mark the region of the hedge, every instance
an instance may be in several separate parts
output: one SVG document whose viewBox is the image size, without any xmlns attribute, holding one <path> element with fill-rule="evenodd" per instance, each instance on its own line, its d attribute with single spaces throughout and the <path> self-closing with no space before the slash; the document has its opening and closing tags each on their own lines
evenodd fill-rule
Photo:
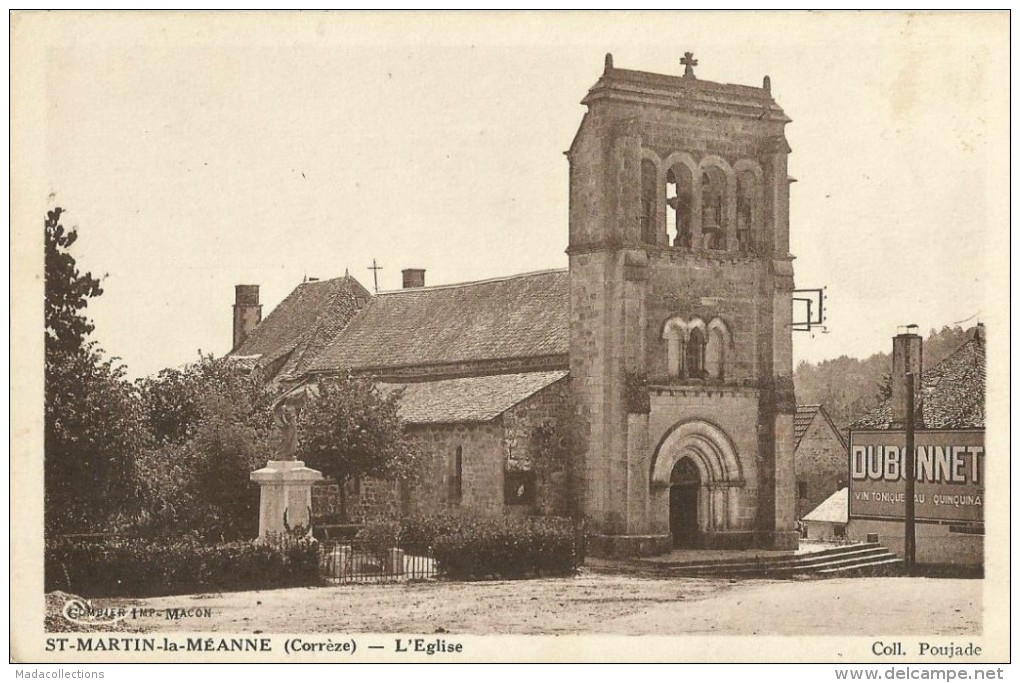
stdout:
<svg viewBox="0 0 1020 683">
<path fill-rule="evenodd" d="M 464 527 L 468 521 L 461 517 L 439 515 L 435 516 L 411 517 L 401 520 L 397 543 L 399 547 L 410 553 L 425 554 L 431 554 L 435 541 L 441 536 L 456 532 Z"/>
<path fill-rule="evenodd" d="M 521 518 L 476 519 L 457 517 L 429 517 L 404 520 L 399 535 L 399 546 L 409 551 L 428 549 L 435 560 L 437 569 L 445 577 L 455 579 L 473 579 L 492 578 L 515 579 L 529 577 L 573 574 L 584 561 L 584 537 L 570 520 L 558 518 Z"/>
<path fill-rule="evenodd" d="M 315 585 L 320 583 L 318 543 L 310 538 L 282 538 L 270 545 L 249 541 L 209 544 L 190 537 L 163 539 L 122 537 L 101 539 L 58 538 L 46 542 L 44 576 L 46 591 L 61 590 L 86 597 L 136 597 L 217 591 L 246 590 Z"/>
</svg>

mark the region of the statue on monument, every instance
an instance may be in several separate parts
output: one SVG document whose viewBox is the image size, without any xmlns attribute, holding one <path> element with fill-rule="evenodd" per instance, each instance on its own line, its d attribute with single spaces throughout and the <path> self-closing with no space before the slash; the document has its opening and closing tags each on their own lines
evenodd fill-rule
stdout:
<svg viewBox="0 0 1020 683">
<path fill-rule="evenodd" d="M 301 399 L 285 395 L 278 400 L 274 406 L 273 411 L 274 418 L 280 430 L 280 440 L 275 459 L 282 461 L 292 461 L 296 459 L 298 436 L 297 431 Z"/>
<path fill-rule="evenodd" d="M 298 409 L 290 404 L 283 401 L 274 412 L 276 422 L 279 426 L 279 449 L 276 455 L 276 460 L 295 460 L 294 454 L 298 451 Z"/>
<path fill-rule="evenodd" d="M 304 529 L 310 535 L 312 524 L 312 485 L 323 478 L 322 472 L 306 467 L 296 456 L 298 448 L 298 422 L 305 398 L 303 393 L 292 392 L 281 397 L 275 402 L 272 409 L 274 420 L 280 431 L 280 439 L 273 460 L 268 461 L 267 466 L 251 473 L 250 479 L 260 485 L 259 539 L 263 541 L 290 533 L 295 529 Z"/>
</svg>

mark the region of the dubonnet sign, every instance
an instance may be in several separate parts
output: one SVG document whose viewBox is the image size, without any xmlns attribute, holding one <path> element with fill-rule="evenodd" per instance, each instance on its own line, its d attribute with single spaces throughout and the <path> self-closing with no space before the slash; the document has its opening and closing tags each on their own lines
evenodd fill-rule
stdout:
<svg viewBox="0 0 1020 683">
<path fill-rule="evenodd" d="M 916 430 L 915 435 L 915 514 L 918 521 L 984 522 L 984 430 Z M 850 449 L 849 518 L 878 518 L 903 520 L 905 512 L 905 485 L 903 473 L 905 442 L 905 433 L 901 431 L 852 431 Z"/>
</svg>

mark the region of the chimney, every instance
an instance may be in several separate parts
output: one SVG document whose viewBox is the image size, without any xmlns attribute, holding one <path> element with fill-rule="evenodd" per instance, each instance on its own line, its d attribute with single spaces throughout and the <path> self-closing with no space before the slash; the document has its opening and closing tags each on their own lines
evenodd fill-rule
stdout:
<svg viewBox="0 0 1020 683">
<path fill-rule="evenodd" d="M 403 288 L 419 288 L 425 286 L 425 269 L 402 269 L 403 283 Z"/>
<path fill-rule="evenodd" d="M 892 386 L 891 403 L 891 428 L 896 429 L 904 428 L 907 415 L 907 411 L 911 409 L 907 404 L 906 375 L 913 372 L 914 378 L 915 401 L 920 395 L 920 383 L 922 368 L 922 339 L 917 333 L 917 325 L 908 325 L 905 332 L 899 333 L 893 339 L 893 363 L 891 377 Z"/>
<path fill-rule="evenodd" d="M 239 348 L 254 329 L 261 322 L 262 312 L 262 307 L 259 301 L 259 285 L 235 285 L 235 303 L 233 307 L 233 345 L 232 350 Z"/>
</svg>

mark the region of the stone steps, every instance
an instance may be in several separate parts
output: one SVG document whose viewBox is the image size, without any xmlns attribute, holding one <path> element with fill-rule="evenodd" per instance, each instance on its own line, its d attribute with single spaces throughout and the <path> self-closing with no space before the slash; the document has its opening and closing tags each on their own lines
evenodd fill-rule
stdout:
<svg viewBox="0 0 1020 683">
<path fill-rule="evenodd" d="M 894 574 L 901 566 L 901 560 L 877 543 L 862 543 L 800 554 L 789 554 L 753 557 L 748 559 L 693 560 L 672 562 L 646 559 L 633 560 L 624 567 L 617 568 L 629 573 L 656 576 L 682 576 L 703 578 L 716 577 L 743 578 L 786 578 L 805 575 L 825 576 L 862 574 L 867 575 L 883 575 Z"/>
<path fill-rule="evenodd" d="M 866 555 L 885 550 L 877 543 L 869 544 L 865 543 L 799 554 L 791 553 L 780 555 L 768 555 L 745 559 L 696 560 L 676 561 L 637 560 L 637 562 L 651 566 L 681 571 L 695 571 L 701 569 L 709 569 L 714 571 L 735 569 L 788 566 L 830 558 L 834 559 L 862 555 Z"/>
<path fill-rule="evenodd" d="M 822 569 L 817 573 L 825 575 L 853 573 L 851 574 L 871 575 L 875 576 L 882 575 L 897 575 L 902 568 L 903 564 L 902 559 L 894 556 L 869 562 L 862 562 L 851 567 Z"/>
</svg>

